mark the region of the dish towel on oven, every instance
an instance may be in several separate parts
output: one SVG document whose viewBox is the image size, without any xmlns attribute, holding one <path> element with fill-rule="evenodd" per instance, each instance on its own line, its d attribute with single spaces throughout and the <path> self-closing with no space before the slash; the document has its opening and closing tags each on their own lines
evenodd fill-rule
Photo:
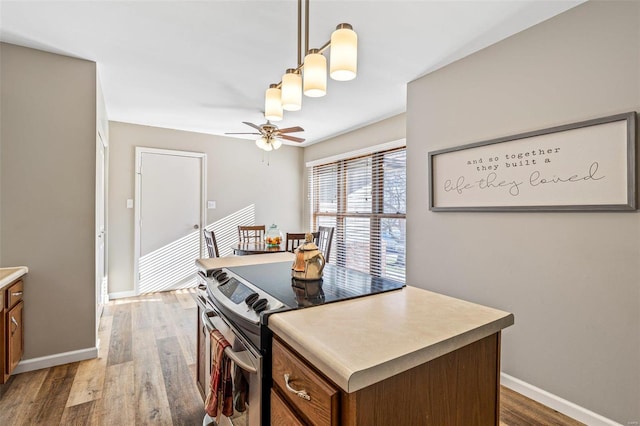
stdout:
<svg viewBox="0 0 640 426">
<path fill-rule="evenodd" d="M 246 409 L 246 400 L 248 393 L 249 384 L 244 374 L 242 369 L 236 365 L 234 374 L 233 383 L 234 391 L 233 393 L 234 407 L 237 412 L 244 412 Z"/>
<path fill-rule="evenodd" d="M 210 386 L 205 405 L 205 410 L 209 416 L 214 418 L 218 416 L 219 411 L 224 415 L 228 417 L 233 415 L 233 386 L 231 372 L 231 361 L 224 352 L 225 348 L 231 345 L 217 329 L 210 332 L 211 340 L 211 346 L 212 360 Z"/>
</svg>

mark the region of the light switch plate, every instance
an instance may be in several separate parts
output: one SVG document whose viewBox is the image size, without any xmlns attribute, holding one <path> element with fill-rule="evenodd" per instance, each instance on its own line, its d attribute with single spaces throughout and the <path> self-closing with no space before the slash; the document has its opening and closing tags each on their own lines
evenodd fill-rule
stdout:
<svg viewBox="0 0 640 426">
<path fill-rule="evenodd" d="M 215 209 L 216 207 L 216 201 L 212 200 L 208 200 L 207 203 L 207 208 L 210 209 Z"/>
<path fill-rule="evenodd" d="M 133 199 L 127 199 L 126 202 L 126 206 L 128 209 L 132 209 L 134 206 Z"/>
</svg>

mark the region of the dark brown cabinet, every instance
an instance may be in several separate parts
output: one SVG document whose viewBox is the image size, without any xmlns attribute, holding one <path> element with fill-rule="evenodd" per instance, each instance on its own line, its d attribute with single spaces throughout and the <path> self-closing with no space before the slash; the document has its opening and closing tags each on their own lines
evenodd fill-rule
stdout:
<svg viewBox="0 0 640 426">
<path fill-rule="evenodd" d="M 0 383 L 5 383 L 21 359 L 24 352 L 23 299 L 23 281 L 20 278 L 4 288 L 1 292 L 0 303 L 2 310 L 0 317 L 0 330 L 2 334 L 0 344 Z"/>
</svg>

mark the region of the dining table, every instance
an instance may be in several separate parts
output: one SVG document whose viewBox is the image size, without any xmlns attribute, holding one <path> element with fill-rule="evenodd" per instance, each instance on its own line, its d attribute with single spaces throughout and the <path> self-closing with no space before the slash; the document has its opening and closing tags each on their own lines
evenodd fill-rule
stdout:
<svg viewBox="0 0 640 426">
<path fill-rule="evenodd" d="M 251 255 L 256 254 L 277 253 L 281 253 L 286 251 L 285 244 L 281 244 L 277 246 L 270 246 L 263 242 L 241 242 L 236 245 L 232 247 L 235 255 Z"/>
</svg>

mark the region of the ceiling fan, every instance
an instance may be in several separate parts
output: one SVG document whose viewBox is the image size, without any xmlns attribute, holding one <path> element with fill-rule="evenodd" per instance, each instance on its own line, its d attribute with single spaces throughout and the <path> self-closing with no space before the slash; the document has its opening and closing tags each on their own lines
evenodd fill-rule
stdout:
<svg viewBox="0 0 640 426">
<path fill-rule="evenodd" d="M 275 125 L 268 121 L 264 124 L 258 125 L 248 122 L 242 122 L 245 124 L 257 130 L 259 132 L 244 132 L 224 133 L 228 135 L 240 135 L 242 134 L 262 136 L 256 140 L 256 145 L 260 148 L 270 152 L 273 149 L 278 149 L 282 144 L 281 138 L 293 142 L 304 142 L 305 139 L 293 136 L 287 135 L 284 133 L 292 133 L 305 131 L 304 129 L 298 126 L 280 129 Z"/>
</svg>

